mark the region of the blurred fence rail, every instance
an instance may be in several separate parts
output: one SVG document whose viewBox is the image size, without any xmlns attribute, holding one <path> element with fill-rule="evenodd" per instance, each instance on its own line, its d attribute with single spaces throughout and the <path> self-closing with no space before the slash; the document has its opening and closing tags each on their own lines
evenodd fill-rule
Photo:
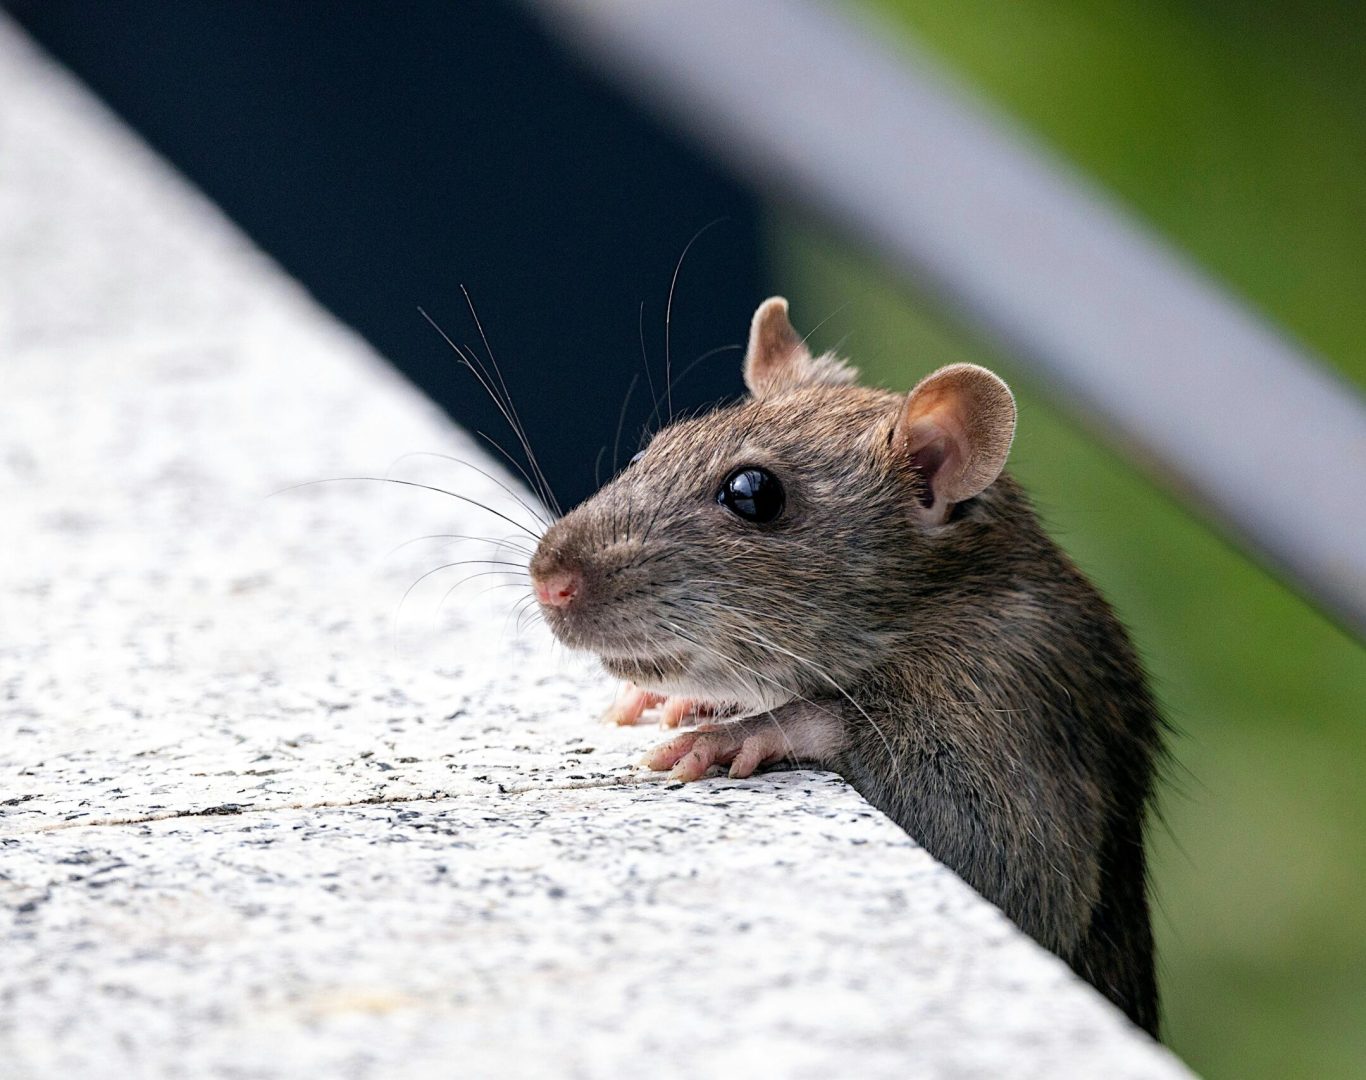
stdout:
<svg viewBox="0 0 1366 1080">
<path fill-rule="evenodd" d="M 1084 180 L 953 86 L 905 42 L 893 47 L 849 10 L 804 0 L 529 0 L 555 31 L 769 193 L 814 212 L 910 278 L 966 324 L 1031 370 L 1064 404 L 1358 636 L 1366 639 L 1366 406 L 1352 388 L 1203 275 Z"/>
</svg>

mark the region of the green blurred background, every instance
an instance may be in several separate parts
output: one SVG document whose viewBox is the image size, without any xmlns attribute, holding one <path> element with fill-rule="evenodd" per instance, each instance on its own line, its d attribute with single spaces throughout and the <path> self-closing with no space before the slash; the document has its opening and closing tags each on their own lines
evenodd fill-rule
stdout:
<svg viewBox="0 0 1366 1080">
<path fill-rule="evenodd" d="M 775 279 L 789 292 L 800 327 L 823 322 L 813 340 L 853 356 L 870 380 L 904 389 L 933 366 L 965 358 L 990 364 L 1014 380 L 1022 409 L 1012 469 L 1029 485 L 1052 531 L 1115 602 L 1135 634 L 1178 733 L 1153 841 L 1158 935 L 1167 1042 L 1208 1077 L 1366 1076 L 1366 796 L 1366 651 L 1234 549 L 1047 400 L 1008 356 L 992 355 L 837 239 L 779 209 L 769 227 Z M 1361 388 L 1366 384 L 1366 13 L 1354 4 L 1258 4 L 1236 0 L 955 0 L 866 0 L 867 14 L 912 33 L 972 90 L 1008 112 L 1039 140 L 1082 169 L 1244 299 L 1277 321 Z M 1268 490 L 1267 499 L 1295 498 L 1294 492 Z"/>
</svg>

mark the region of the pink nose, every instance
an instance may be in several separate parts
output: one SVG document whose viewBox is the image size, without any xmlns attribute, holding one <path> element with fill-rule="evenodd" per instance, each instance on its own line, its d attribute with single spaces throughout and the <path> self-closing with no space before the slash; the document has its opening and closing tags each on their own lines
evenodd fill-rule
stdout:
<svg viewBox="0 0 1366 1080">
<path fill-rule="evenodd" d="M 561 570 L 549 574 L 535 580 L 534 586 L 537 599 L 543 605 L 551 607 L 564 607 L 571 603 L 579 592 L 582 584 L 581 576 L 575 571 Z"/>
</svg>

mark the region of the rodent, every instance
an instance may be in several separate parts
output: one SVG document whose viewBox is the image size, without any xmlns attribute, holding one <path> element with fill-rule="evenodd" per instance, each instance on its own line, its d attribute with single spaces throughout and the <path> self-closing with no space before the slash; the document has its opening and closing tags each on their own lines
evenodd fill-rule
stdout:
<svg viewBox="0 0 1366 1080">
<path fill-rule="evenodd" d="M 529 566 L 540 609 L 559 641 L 597 654 L 607 672 L 630 683 L 615 718 L 632 723 L 648 705 L 663 704 L 667 719 L 711 714 L 720 718 L 659 746 L 645 763 L 691 781 L 721 763 L 736 777 L 783 760 L 808 762 L 835 772 L 1154 1036 L 1160 1027 L 1143 840 L 1166 728 L 1134 648 L 1107 602 L 1044 531 L 1023 489 L 1003 470 L 1017 420 L 1013 395 L 999 377 L 976 365 L 952 365 L 926 376 L 908 395 L 855 386 L 856 370 L 832 354 L 813 355 L 789 323 L 787 301 L 775 296 L 753 318 L 743 371 L 749 398 L 663 427 L 620 475 L 547 529 Z"/>
</svg>

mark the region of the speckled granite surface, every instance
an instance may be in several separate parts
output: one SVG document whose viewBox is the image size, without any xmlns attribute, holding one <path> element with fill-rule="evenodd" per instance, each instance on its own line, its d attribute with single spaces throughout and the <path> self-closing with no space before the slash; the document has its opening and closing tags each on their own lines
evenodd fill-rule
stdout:
<svg viewBox="0 0 1366 1080">
<path fill-rule="evenodd" d="M 383 471 L 412 450 L 453 454 L 498 473 L 487 457 L 308 298 L 0 20 L 0 953 L 0 1076 L 355 1077 L 463 1075 L 680 1076 L 751 1070 L 780 1076 L 1182 1076 L 1183 1069 L 832 776 L 797 771 L 679 788 L 632 766 L 656 731 L 607 729 L 594 721 L 613 689 L 516 619 L 517 581 L 455 566 L 404 590 L 441 561 L 518 558 L 514 528 L 453 498 L 383 483 L 328 483 L 267 497 L 297 481 Z M 529 516 L 480 474 L 436 458 L 407 458 L 392 475 L 451 487 L 524 521 Z M 416 537 L 453 533 L 489 539 L 408 543 Z"/>
</svg>

